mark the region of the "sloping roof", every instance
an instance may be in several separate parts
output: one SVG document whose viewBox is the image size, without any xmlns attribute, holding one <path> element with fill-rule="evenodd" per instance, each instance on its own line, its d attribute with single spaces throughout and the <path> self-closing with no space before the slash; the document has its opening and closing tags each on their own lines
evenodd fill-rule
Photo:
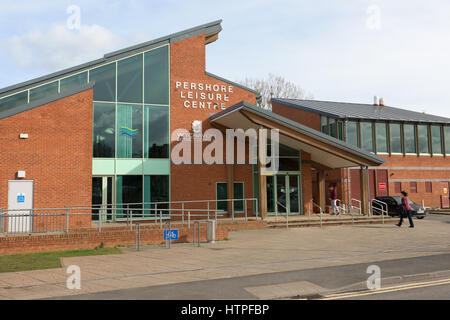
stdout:
<svg viewBox="0 0 450 320">
<path fill-rule="evenodd" d="M 0 90 L 0 97 L 8 95 L 58 79 L 62 77 L 89 69 L 95 66 L 103 64 L 155 48 L 162 45 L 176 42 L 203 33 L 208 37 L 218 34 L 222 29 L 221 24 L 222 20 L 218 20 L 212 22 L 178 32 L 150 41 L 146 42 L 107 54 L 102 58 L 60 71 L 24 82 L 1 89 Z"/>
<path fill-rule="evenodd" d="M 408 110 L 389 106 L 375 106 L 371 104 L 346 103 L 342 102 L 322 101 L 312 100 L 290 99 L 282 99 L 278 98 L 271 101 L 299 109 L 316 113 L 326 116 L 345 119 L 356 119 L 379 120 L 415 122 L 440 123 L 450 123 L 450 119 L 443 117 Z"/>
<path fill-rule="evenodd" d="M 366 159 L 378 165 L 382 164 L 387 160 L 372 153 L 368 152 L 342 141 L 294 121 L 251 104 L 245 101 L 242 101 L 216 114 L 212 114 L 209 118 L 211 122 L 216 122 L 221 118 L 238 111 L 242 110 L 246 110 L 284 126 L 328 144 L 334 146 L 358 156 Z"/>
</svg>

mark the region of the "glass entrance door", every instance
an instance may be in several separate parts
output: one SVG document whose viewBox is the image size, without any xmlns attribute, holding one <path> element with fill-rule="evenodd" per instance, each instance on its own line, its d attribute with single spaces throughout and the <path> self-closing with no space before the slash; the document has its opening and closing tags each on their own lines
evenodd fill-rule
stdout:
<svg viewBox="0 0 450 320">
<path fill-rule="evenodd" d="M 92 209 L 93 216 L 93 220 L 99 220 L 99 216 L 101 216 L 103 221 L 112 220 L 112 216 L 113 196 L 113 177 L 109 176 L 103 177 L 93 177 L 92 188 L 92 203 L 93 211 Z"/>
<path fill-rule="evenodd" d="M 285 173 L 287 174 L 281 174 L 271 177 L 267 177 L 268 207 L 268 215 L 274 215 L 277 213 L 284 214 L 289 210 L 289 214 L 296 215 L 300 214 L 300 176 L 298 173 L 294 174 Z"/>
</svg>

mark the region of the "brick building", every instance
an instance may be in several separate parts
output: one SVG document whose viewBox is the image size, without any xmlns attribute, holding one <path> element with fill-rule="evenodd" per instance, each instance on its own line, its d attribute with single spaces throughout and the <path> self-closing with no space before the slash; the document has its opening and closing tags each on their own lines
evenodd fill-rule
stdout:
<svg viewBox="0 0 450 320">
<path fill-rule="evenodd" d="M 384 101 L 375 97 L 374 104 L 362 104 L 290 99 L 273 99 L 273 112 L 286 117 L 386 159 L 385 163 L 379 166 L 368 168 L 369 194 L 371 200 L 377 196 L 399 196 L 402 190 L 408 192 L 410 199 L 419 204 L 431 207 L 449 208 L 450 160 L 446 158 L 450 155 L 450 119 L 383 105 Z M 346 203 L 350 203 L 354 199 L 361 200 L 360 187 L 361 168 L 349 168 L 338 170 L 325 170 L 326 180 L 325 185 L 337 184 L 340 197 Z M 314 199 L 318 196 L 316 179 L 314 182 Z"/>
<path fill-rule="evenodd" d="M 317 203 L 324 207 L 326 177 L 323 169 L 341 170 L 350 167 L 375 167 L 385 163 L 384 158 L 320 131 L 320 117 L 312 113 L 305 123 L 301 113 L 277 114 L 255 107 L 260 95 L 253 90 L 205 71 L 205 46 L 217 40 L 221 29 L 221 21 L 216 21 L 108 54 L 103 58 L 9 87 L 0 90 L 0 179 L 0 208 L 9 209 L 52 208 L 70 206 L 103 206 L 103 210 L 93 210 L 92 219 L 98 220 L 101 213 L 115 213 L 103 218 L 119 221 L 126 219 L 126 212 L 131 210 L 137 219 L 152 219 L 156 209 L 169 211 L 177 207 L 179 201 L 211 200 L 211 210 L 223 210 L 230 214 L 269 215 L 287 211 L 291 214 L 311 213 L 313 197 L 317 197 Z M 246 161 L 237 164 L 219 161 L 209 164 L 202 158 L 195 158 L 195 143 L 191 148 L 193 160 L 181 164 L 175 163 L 170 157 L 179 144 L 177 133 L 180 129 L 192 136 L 213 129 L 225 134 L 227 129 L 254 129 L 256 133 L 263 129 L 278 129 L 280 146 L 279 171 L 272 175 L 264 174 L 264 166 L 249 162 L 249 137 L 244 136 L 246 143 Z M 361 174 L 358 178 L 361 197 L 365 211 L 368 207 L 368 187 L 366 176 Z M 77 227 L 91 224 L 91 215 L 75 220 L 70 220 L 70 224 Z M 1 222 L 1 228 L 11 227 L 11 220 Z M 200 150 L 204 151 L 210 144 L 202 140 Z M 315 182 L 320 188 L 313 192 Z M 255 199 L 247 203 L 244 198 Z M 226 199 L 237 199 L 231 203 Z M 227 151 L 225 143 L 222 151 Z"/>
</svg>

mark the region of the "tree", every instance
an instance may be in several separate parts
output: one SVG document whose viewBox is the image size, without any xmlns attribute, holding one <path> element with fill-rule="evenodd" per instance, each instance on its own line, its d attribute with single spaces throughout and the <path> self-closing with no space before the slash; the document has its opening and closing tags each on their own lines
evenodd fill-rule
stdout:
<svg viewBox="0 0 450 320">
<path fill-rule="evenodd" d="M 246 78 L 244 81 L 240 81 L 241 84 L 245 86 L 255 90 L 261 94 L 261 99 L 258 105 L 262 108 L 268 110 L 272 110 L 271 103 L 271 99 L 274 98 L 306 99 L 313 99 L 313 97 L 309 92 L 308 94 L 299 86 L 294 83 L 287 80 L 281 76 L 275 75 L 270 73 L 266 79 L 260 79 Z"/>
</svg>

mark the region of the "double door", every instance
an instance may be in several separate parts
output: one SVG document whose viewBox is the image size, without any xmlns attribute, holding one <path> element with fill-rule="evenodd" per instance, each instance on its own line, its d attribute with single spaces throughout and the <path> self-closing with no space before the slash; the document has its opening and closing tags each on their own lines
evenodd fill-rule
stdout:
<svg viewBox="0 0 450 320">
<path fill-rule="evenodd" d="M 301 178 L 299 173 L 287 173 L 283 174 L 279 174 L 271 177 L 267 177 L 268 195 L 268 207 L 269 215 L 276 215 L 277 213 L 284 214 L 288 212 L 293 215 L 297 215 L 301 214 L 301 199 L 300 186 Z"/>
</svg>

